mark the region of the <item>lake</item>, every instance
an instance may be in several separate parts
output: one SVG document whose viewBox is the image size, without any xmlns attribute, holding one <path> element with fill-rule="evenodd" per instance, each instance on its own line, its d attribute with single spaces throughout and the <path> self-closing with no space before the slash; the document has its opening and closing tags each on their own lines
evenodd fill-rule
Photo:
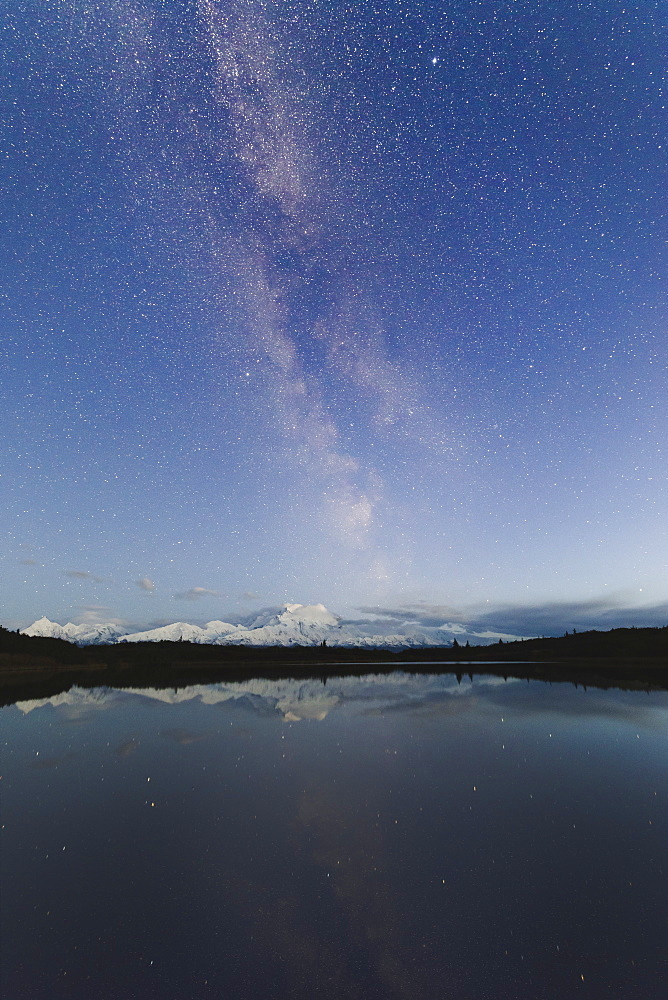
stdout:
<svg viewBox="0 0 668 1000">
<path fill-rule="evenodd" d="M 456 1000 L 569 1000 L 574 997 L 652 1000 L 665 996 L 668 979 L 668 693 L 593 689 L 484 677 L 398 673 L 379 676 L 212 684 L 175 690 L 83 688 L 2 709 L 2 875 L 3 995 L 9 1000 L 197 1000 L 201 998 L 452 998 Z"/>
</svg>

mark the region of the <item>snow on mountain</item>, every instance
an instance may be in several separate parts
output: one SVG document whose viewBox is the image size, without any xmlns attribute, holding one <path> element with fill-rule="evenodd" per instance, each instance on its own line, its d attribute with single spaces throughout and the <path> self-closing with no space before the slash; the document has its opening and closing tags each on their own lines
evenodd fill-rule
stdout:
<svg viewBox="0 0 668 1000">
<path fill-rule="evenodd" d="M 203 627 L 179 622 L 145 631 L 125 635 L 119 638 L 118 642 L 173 641 L 186 641 L 196 643 L 215 643 L 221 638 L 239 630 L 240 626 L 218 621 L 211 621 Z"/>
<path fill-rule="evenodd" d="M 248 631 L 270 626 L 285 626 L 301 623 L 307 626 L 322 625 L 337 626 L 341 619 L 327 610 L 323 604 L 310 605 L 292 604 L 287 603 L 278 612 L 274 609 L 269 609 L 262 612 L 247 626 Z"/>
<path fill-rule="evenodd" d="M 130 633 L 116 624 L 82 625 L 67 624 L 63 626 L 44 618 L 22 630 L 24 634 L 62 638 L 79 645 L 150 641 L 183 641 L 224 645 L 269 646 L 316 646 L 325 642 L 329 646 L 369 648 L 400 649 L 450 646 L 454 640 L 460 643 L 482 644 L 522 638 L 506 633 L 468 631 L 461 623 L 446 623 L 439 627 L 425 626 L 415 622 L 407 622 L 398 627 L 393 623 L 393 632 L 383 632 L 383 622 L 344 622 L 321 604 L 310 605 L 286 604 L 281 610 L 261 613 L 249 626 L 237 625 L 215 620 L 201 626 L 179 622 L 145 631 Z"/>
<path fill-rule="evenodd" d="M 287 646 L 294 645 L 317 645 L 325 641 L 340 646 L 339 618 L 331 613 L 321 604 L 312 605 L 286 604 L 281 612 L 258 617 L 248 629 L 239 628 L 233 635 L 225 637 L 226 644 Z"/>
<path fill-rule="evenodd" d="M 337 626 L 341 621 L 340 617 L 331 613 L 321 604 L 312 605 L 286 604 L 285 610 L 276 615 L 276 623 L 285 623 L 298 622 L 309 627 L 322 626 Z"/>
<path fill-rule="evenodd" d="M 62 626 L 57 623 L 50 621 L 47 617 L 42 617 L 31 625 L 21 630 L 21 633 L 30 636 L 57 638 L 66 639 L 73 642 L 73 638 L 70 630 L 76 627 L 72 623 Z"/>
<path fill-rule="evenodd" d="M 81 645 L 88 645 L 118 642 L 120 637 L 124 636 L 127 630 L 122 627 L 112 623 L 100 624 L 83 624 L 79 625 L 69 622 L 63 626 L 51 621 L 47 617 L 43 617 L 20 632 L 25 635 L 63 639 Z"/>
</svg>

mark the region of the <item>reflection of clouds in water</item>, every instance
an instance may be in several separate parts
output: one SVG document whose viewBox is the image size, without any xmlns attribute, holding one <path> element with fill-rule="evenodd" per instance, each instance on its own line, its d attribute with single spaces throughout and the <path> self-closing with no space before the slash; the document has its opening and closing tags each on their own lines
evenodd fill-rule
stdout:
<svg viewBox="0 0 668 1000">
<path fill-rule="evenodd" d="M 451 691 L 436 693 L 423 697 L 398 698 L 364 710 L 363 715 L 371 717 L 397 713 L 412 714 L 424 716 L 451 716 L 465 713 L 477 707 L 477 699 L 470 689 L 462 693 L 463 697 L 458 697 Z"/>
<path fill-rule="evenodd" d="M 47 770 L 57 768 L 65 759 L 64 757 L 42 756 L 36 756 L 29 761 L 28 765 L 31 769 L 38 770 Z"/>
<path fill-rule="evenodd" d="M 624 691 L 613 689 L 604 692 L 595 688 L 587 689 L 569 684 L 551 685 L 549 698 L 538 698 L 537 694 L 543 686 L 537 681 L 515 685 L 513 693 L 498 688 L 485 699 L 484 708 L 489 711 L 503 709 L 517 713 L 524 717 L 556 717 L 563 721 L 569 719 L 624 723 L 640 729 L 665 731 L 668 706 L 668 692 L 658 691 L 651 692 L 651 701 L 644 702 L 640 691 Z"/>
<path fill-rule="evenodd" d="M 140 745 L 140 741 L 136 738 L 132 737 L 118 745 L 115 750 L 116 755 L 120 757 L 128 757 L 137 750 Z"/>
<path fill-rule="evenodd" d="M 190 744 L 204 740 L 208 734 L 204 733 L 198 733 L 179 728 L 175 728 L 160 731 L 160 736 L 182 746 L 190 745 Z"/>
</svg>

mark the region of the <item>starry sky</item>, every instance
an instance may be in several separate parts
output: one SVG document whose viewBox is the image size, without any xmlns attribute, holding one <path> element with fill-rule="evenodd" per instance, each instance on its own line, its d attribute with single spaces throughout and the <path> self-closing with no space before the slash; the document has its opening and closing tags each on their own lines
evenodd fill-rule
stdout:
<svg viewBox="0 0 668 1000">
<path fill-rule="evenodd" d="M 133 622 L 236 620 L 283 601 L 320 602 L 346 616 L 405 614 L 424 621 L 484 619 L 506 628 L 521 617 L 526 631 L 548 609 L 556 626 L 668 622 L 666 249 L 668 8 L 661 2 L 542 0 L 431 0 L 27 0 L 3 5 L 0 351 L 2 356 L 2 623 L 15 629 L 45 614 L 54 620 Z"/>
</svg>

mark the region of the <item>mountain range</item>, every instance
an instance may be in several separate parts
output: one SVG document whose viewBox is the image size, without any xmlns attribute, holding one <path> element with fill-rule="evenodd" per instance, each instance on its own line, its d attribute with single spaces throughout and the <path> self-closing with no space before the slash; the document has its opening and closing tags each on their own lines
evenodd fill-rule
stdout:
<svg viewBox="0 0 668 1000">
<path fill-rule="evenodd" d="M 435 627 L 408 621 L 389 626 L 384 622 L 345 622 L 322 605 L 284 604 L 280 610 L 263 612 L 249 624 L 235 624 L 214 620 L 203 626 L 180 622 L 135 632 L 113 623 L 61 625 L 44 617 L 22 630 L 22 634 L 63 639 L 80 646 L 137 642 L 184 641 L 201 644 L 260 646 L 316 646 L 324 643 L 328 646 L 397 649 L 450 646 L 455 642 L 463 645 L 468 641 L 476 645 L 491 644 L 499 640 L 510 641 L 524 637 L 504 633 L 468 631 L 464 624 L 448 623 Z"/>
</svg>

